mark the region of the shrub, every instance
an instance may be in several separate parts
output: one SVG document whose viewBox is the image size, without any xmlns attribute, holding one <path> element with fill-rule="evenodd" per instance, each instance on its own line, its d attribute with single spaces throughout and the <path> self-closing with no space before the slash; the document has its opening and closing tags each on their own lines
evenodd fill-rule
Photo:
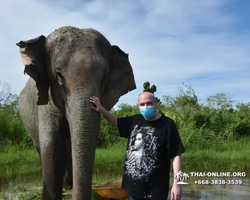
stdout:
<svg viewBox="0 0 250 200">
<path fill-rule="evenodd" d="M 112 125 L 102 116 L 101 117 L 101 122 L 99 135 L 97 143 L 97 147 L 107 147 L 117 143 L 121 141 L 117 127 L 116 127 Z M 139 114 L 139 110 L 137 106 L 137 105 L 132 106 L 128 104 L 122 104 L 118 106 L 118 110 L 112 110 L 111 113 L 115 115 L 117 117 L 125 117 L 137 114 Z"/>
<path fill-rule="evenodd" d="M 220 140 L 237 140 L 250 135 L 250 103 L 242 103 L 236 104 L 236 102 L 232 100 L 231 96 L 221 93 L 208 97 L 203 103 L 199 102 L 197 96 L 191 86 L 183 85 L 184 86 L 179 88 L 179 92 L 176 97 L 164 96 L 163 101 L 158 107 L 158 111 L 173 119 L 176 123 L 184 144 L 190 146 L 200 144 L 197 146 L 203 146 L 212 142 Z M 18 96 L 16 95 L 8 94 L 4 99 L 2 98 L 0 102 L 0 148 L 3 149 L 9 146 L 17 146 L 21 149 L 33 147 L 31 139 L 28 135 L 20 118 L 17 105 Z M 97 143 L 97 147 L 108 147 L 121 141 L 117 128 L 106 121 L 102 115 L 99 135 Z M 117 110 L 111 110 L 111 113 L 118 117 L 125 117 L 141 113 L 139 112 L 138 105 L 120 104 Z"/>
<path fill-rule="evenodd" d="M 32 142 L 26 131 L 24 126 L 21 120 L 20 116 L 18 112 L 17 103 L 18 98 L 17 95 L 15 95 L 9 94 L 7 98 L 1 103 L 0 108 L 0 144 L 1 142 L 0 148 L 3 149 L 7 147 L 5 146 L 18 145 L 22 149 L 24 149 L 32 146 Z"/>
</svg>

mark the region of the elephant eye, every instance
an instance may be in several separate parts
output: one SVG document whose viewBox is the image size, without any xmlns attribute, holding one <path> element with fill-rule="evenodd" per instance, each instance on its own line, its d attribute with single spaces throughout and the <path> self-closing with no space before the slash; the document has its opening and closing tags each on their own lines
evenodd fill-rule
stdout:
<svg viewBox="0 0 250 200">
<path fill-rule="evenodd" d="M 58 69 L 57 71 L 56 69 L 55 74 L 56 79 L 61 86 L 64 82 L 64 79 L 60 71 Z"/>
</svg>

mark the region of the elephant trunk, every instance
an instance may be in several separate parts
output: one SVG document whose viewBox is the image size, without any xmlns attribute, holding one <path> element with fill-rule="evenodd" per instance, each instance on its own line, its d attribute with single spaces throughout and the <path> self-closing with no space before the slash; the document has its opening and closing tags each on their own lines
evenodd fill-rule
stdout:
<svg viewBox="0 0 250 200">
<path fill-rule="evenodd" d="M 73 175 L 73 190 L 72 199 L 79 200 L 90 200 L 91 196 L 92 188 L 91 189 L 92 181 L 92 176 L 94 163 L 96 144 L 99 131 L 100 123 L 100 114 L 92 110 L 90 100 L 89 102 L 89 97 L 94 95 L 99 96 L 96 91 L 88 92 L 81 90 L 75 90 L 73 93 L 72 91 L 69 100 L 68 98 L 68 103 L 67 116 L 70 126 L 72 153 Z"/>
</svg>

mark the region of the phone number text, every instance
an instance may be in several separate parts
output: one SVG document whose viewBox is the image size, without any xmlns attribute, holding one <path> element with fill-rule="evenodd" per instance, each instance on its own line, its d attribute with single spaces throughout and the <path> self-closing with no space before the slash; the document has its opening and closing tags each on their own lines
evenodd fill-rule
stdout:
<svg viewBox="0 0 250 200">
<path fill-rule="evenodd" d="M 241 180 L 227 180 L 221 179 L 223 180 L 195 180 L 194 182 L 195 184 L 204 185 L 239 185 L 243 184 L 243 181 Z"/>
</svg>

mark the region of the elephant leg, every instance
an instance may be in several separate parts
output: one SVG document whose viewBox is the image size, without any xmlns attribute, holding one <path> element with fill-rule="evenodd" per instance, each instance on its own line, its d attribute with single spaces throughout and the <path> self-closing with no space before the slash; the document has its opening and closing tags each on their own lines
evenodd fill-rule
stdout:
<svg viewBox="0 0 250 200">
<path fill-rule="evenodd" d="M 73 175 L 72 160 L 72 156 L 71 143 L 70 138 L 71 137 L 67 138 L 66 142 L 67 146 L 67 161 L 65 173 L 64 178 L 64 182 L 63 187 L 66 189 L 72 189 L 73 185 Z"/>
<path fill-rule="evenodd" d="M 67 150 L 65 138 L 63 135 L 61 126 L 60 121 L 60 114 L 53 110 L 49 104 L 48 105 L 39 107 L 39 130 L 40 146 L 42 167 L 43 185 L 43 200 L 62 200 L 62 193 L 63 179 L 67 158 L 66 156 Z"/>
</svg>

